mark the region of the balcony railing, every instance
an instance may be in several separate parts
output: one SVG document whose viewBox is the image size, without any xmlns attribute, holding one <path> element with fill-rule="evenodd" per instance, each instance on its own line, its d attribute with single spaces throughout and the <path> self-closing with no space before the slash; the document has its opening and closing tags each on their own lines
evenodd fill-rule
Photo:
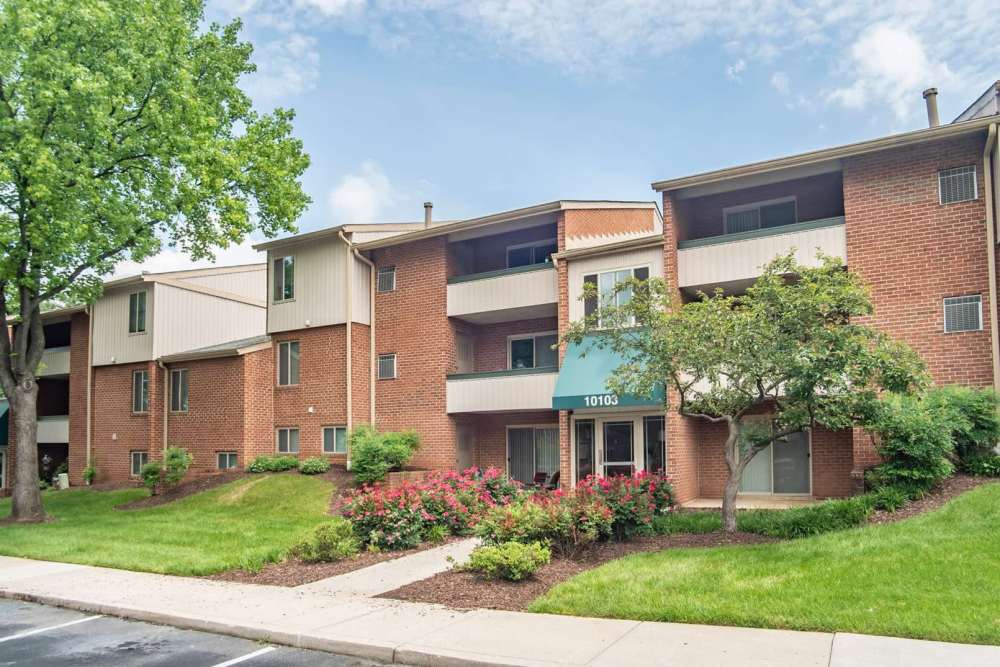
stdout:
<svg viewBox="0 0 1000 667">
<path fill-rule="evenodd" d="M 815 265 L 817 250 L 831 256 L 846 257 L 846 242 L 844 217 L 835 217 L 746 232 L 678 242 L 678 279 L 680 287 L 706 287 L 728 283 L 750 280 L 759 276 L 763 266 L 776 257 L 794 250 L 795 259 L 803 265 Z"/>
<path fill-rule="evenodd" d="M 41 364 L 39 368 L 39 377 L 62 375 L 68 375 L 70 371 L 70 347 L 58 347 L 48 348 L 44 350 Z"/>
<path fill-rule="evenodd" d="M 550 263 L 540 264 L 452 277 L 448 280 L 447 293 L 448 297 L 447 310 L 448 315 L 482 323 L 555 316 L 558 299 L 558 289 L 555 267 Z"/>
<path fill-rule="evenodd" d="M 60 415 L 58 416 L 47 416 L 39 417 L 37 423 L 37 443 L 69 443 L 69 419 L 68 415 Z"/>
<path fill-rule="evenodd" d="M 550 410 L 558 372 L 556 367 L 539 368 L 453 374 L 446 378 L 446 400 L 448 413 L 525 411 L 530 410 Z"/>
</svg>

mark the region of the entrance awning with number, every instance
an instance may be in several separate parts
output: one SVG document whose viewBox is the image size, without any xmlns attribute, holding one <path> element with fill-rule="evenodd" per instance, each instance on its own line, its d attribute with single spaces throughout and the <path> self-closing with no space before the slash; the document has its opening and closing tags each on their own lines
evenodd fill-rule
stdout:
<svg viewBox="0 0 1000 667">
<path fill-rule="evenodd" d="M 570 343 L 560 369 L 556 387 L 553 395 L 552 406 L 554 410 L 566 410 L 592 408 L 612 408 L 654 406 L 663 406 L 665 399 L 664 389 L 661 385 L 649 396 L 618 395 L 611 392 L 607 386 L 607 381 L 624 362 L 623 358 L 612 349 L 595 345 L 589 336 L 580 344 Z"/>
</svg>

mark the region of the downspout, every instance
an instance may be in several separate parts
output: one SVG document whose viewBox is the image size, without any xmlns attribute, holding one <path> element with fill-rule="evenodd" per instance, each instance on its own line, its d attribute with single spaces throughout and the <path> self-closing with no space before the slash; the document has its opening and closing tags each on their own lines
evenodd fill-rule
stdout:
<svg viewBox="0 0 1000 667">
<path fill-rule="evenodd" d="M 86 385 L 85 398 L 86 402 L 85 429 L 86 461 L 86 467 L 93 466 L 92 455 L 92 385 L 93 351 L 94 309 L 93 304 L 86 308 L 88 319 L 87 371 L 86 376 Z"/>
<path fill-rule="evenodd" d="M 374 429 L 376 420 L 375 397 L 376 376 L 375 333 L 375 305 L 376 283 L 376 271 L 374 263 L 362 255 L 358 249 L 353 248 L 354 255 L 361 261 L 369 267 L 369 296 L 370 340 L 369 344 L 370 352 L 370 424 Z"/>
<path fill-rule="evenodd" d="M 997 311 L 998 307 L 997 300 L 996 236 L 992 180 L 992 170 L 991 157 L 997 142 L 997 124 L 993 123 L 988 128 L 987 140 L 984 147 L 983 156 L 984 199 L 986 211 L 986 221 L 990 307 L 989 311 L 991 328 L 991 340 L 993 383 L 994 389 L 1000 389 L 1000 332 L 998 332 Z"/>
<path fill-rule="evenodd" d="M 337 231 L 339 237 L 347 246 L 346 259 L 346 336 L 346 406 L 347 410 L 346 423 L 347 434 L 351 434 L 353 427 L 352 355 L 353 301 L 353 274 L 352 243 L 346 238 L 342 229 Z M 346 468 L 350 470 L 350 445 L 348 436 L 348 447 Z"/>
<path fill-rule="evenodd" d="M 163 453 L 165 457 L 168 446 L 168 426 L 169 404 L 169 392 L 170 394 L 169 381 L 170 373 L 162 361 L 158 359 L 156 363 L 164 372 L 163 389 L 163 401 L 162 408 L 163 412 L 162 425 L 162 441 Z"/>
</svg>

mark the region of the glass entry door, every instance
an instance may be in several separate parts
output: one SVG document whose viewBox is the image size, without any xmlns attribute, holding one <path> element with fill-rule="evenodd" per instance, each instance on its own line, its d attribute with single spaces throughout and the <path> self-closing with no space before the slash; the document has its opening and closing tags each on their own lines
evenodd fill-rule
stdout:
<svg viewBox="0 0 1000 667">
<path fill-rule="evenodd" d="M 740 485 L 740 493 L 774 494 L 809 494 L 811 489 L 809 432 L 797 432 L 779 440 L 757 454 L 745 468 Z"/>
<path fill-rule="evenodd" d="M 632 475 L 634 468 L 634 425 L 632 421 L 623 421 L 619 422 L 604 422 L 603 427 L 603 463 L 605 476 L 624 475 Z"/>
</svg>

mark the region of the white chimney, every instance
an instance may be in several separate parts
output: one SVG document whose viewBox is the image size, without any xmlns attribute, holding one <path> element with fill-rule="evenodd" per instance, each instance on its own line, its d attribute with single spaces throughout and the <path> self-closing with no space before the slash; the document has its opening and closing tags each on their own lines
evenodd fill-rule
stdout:
<svg viewBox="0 0 1000 667">
<path fill-rule="evenodd" d="M 934 86 L 923 91 L 923 96 L 925 100 L 929 127 L 936 127 L 940 125 L 937 103 L 937 97 L 938 91 Z"/>
<path fill-rule="evenodd" d="M 432 221 L 432 216 L 433 202 L 425 202 L 423 206 L 424 206 L 424 224 L 425 228 L 430 228 Z"/>
</svg>

